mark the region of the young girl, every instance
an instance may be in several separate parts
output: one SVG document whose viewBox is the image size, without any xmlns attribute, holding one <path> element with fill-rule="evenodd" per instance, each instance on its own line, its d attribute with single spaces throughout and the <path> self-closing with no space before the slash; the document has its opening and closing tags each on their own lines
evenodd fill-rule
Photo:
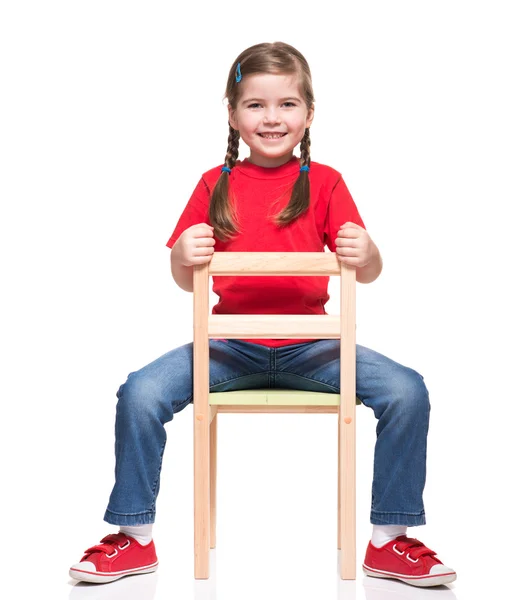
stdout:
<svg viewBox="0 0 526 600">
<path fill-rule="evenodd" d="M 167 244 L 171 249 L 171 272 L 176 283 L 185 291 L 193 290 L 193 266 L 209 262 L 214 251 L 323 252 L 326 245 L 340 261 L 356 267 L 357 282 L 372 283 L 383 269 L 379 250 L 367 232 L 341 174 L 330 167 L 310 160 L 310 129 L 314 115 L 314 98 L 309 66 L 300 52 L 285 43 L 256 44 L 241 53 L 231 67 L 227 84 L 229 135 L 225 163 L 203 173 Z M 426 445 L 430 408 L 427 389 L 419 373 L 359 344 L 356 349 L 356 391 L 363 404 L 373 410 L 378 421 L 371 509 L 372 536 L 366 551 L 363 569 L 370 576 L 396 578 L 419 587 L 450 583 L 457 578 L 421 541 L 406 536 L 407 527 L 426 524 L 422 497 L 426 472 Z M 172 350 L 128 377 L 117 393 L 115 482 L 103 520 L 120 528 L 86 550 L 80 562 L 69 569 L 72 578 L 94 582 L 109 582 L 126 575 L 155 571 L 158 563 L 152 535 L 162 458 L 166 440 L 165 424 L 192 402 L 192 342 Z M 295 340 L 291 339 L 211 340 L 210 345 L 210 390 L 214 392 L 253 388 L 290 388 L 339 393 L 340 375 L 340 340 Z M 213 291 L 220 297 L 212 313 L 291 314 L 325 314 L 329 277 L 222 277 L 214 278 Z M 249 146 L 250 157 L 238 161 L 239 138 Z M 300 158 L 292 154 L 300 143 Z"/>
</svg>

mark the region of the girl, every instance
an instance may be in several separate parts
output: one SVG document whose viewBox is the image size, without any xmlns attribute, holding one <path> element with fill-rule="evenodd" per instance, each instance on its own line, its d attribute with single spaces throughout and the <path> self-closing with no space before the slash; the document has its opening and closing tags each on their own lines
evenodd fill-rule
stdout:
<svg viewBox="0 0 526 600">
<path fill-rule="evenodd" d="M 193 266 L 209 262 L 215 251 L 323 252 L 325 245 L 343 262 L 356 267 L 357 282 L 372 283 L 383 269 L 380 252 L 368 233 L 340 172 L 310 159 L 310 129 L 314 116 L 314 99 L 310 69 L 303 55 L 291 46 L 280 42 L 254 45 L 242 52 L 232 65 L 227 82 L 229 133 L 225 162 L 202 175 L 167 244 L 171 249 L 171 272 L 176 283 L 185 291 L 193 291 Z M 419 587 L 437 585 L 455 581 L 456 573 L 437 559 L 435 553 L 415 538 L 406 537 L 407 527 L 426 524 L 422 496 L 426 471 L 426 445 L 430 408 L 427 390 L 421 374 L 359 344 L 356 349 L 356 393 L 364 405 L 371 408 L 378 420 L 370 519 L 373 527 L 363 566 L 366 575 L 396 578 Z M 96 582 L 109 582 L 126 575 L 155 571 L 158 565 L 152 534 L 162 459 L 166 441 L 165 424 L 192 401 L 192 343 L 174 349 L 128 377 L 117 393 L 115 482 L 103 520 L 120 528 L 87 550 L 79 563 L 71 567 L 70 574 L 75 579 Z M 340 340 L 211 340 L 210 345 L 210 391 L 222 391 L 267 387 L 290 388 L 339 393 L 340 373 Z M 329 277 L 224 277 L 214 278 L 213 290 L 220 298 L 212 313 L 253 313 L 324 314 Z M 238 161 L 239 138 L 249 146 L 250 157 Z M 300 143 L 300 158 L 292 153 Z"/>
</svg>

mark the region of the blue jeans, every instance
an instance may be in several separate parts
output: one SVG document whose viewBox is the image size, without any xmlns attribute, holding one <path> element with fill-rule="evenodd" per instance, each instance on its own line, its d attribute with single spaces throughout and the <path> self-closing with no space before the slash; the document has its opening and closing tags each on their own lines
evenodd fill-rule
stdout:
<svg viewBox="0 0 526 600">
<path fill-rule="evenodd" d="M 372 408 L 378 421 L 372 489 L 371 524 L 425 525 L 425 516 L 422 496 L 425 483 L 427 438 L 430 409 L 428 392 L 420 374 L 370 349 L 356 345 L 356 394 L 365 406 Z M 154 523 L 162 460 L 166 442 L 165 424 L 193 401 L 193 344 L 189 343 L 172 350 L 136 372 L 132 372 L 118 390 L 115 431 L 115 482 L 104 517 L 105 522 L 117 525 L 136 525 Z M 210 391 L 217 392 L 258 388 L 287 388 L 339 394 L 340 376 L 340 340 L 319 340 L 275 348 L 231 339 L 226 341 L 210 340 Z"/>
</svg>

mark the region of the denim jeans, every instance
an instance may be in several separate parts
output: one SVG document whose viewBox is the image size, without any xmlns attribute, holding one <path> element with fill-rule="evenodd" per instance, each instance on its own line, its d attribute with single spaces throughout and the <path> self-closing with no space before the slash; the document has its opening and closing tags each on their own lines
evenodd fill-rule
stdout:
<svg viewBox="0 0 526 600">
<path fill-rule="evenodd" d="M 374 524 L 395 524 L 413 526 L 426 524 L 422 495 L 425 483 L 427 438 L 430 409 L 428 392 L 420 374 L 368 348 L 356 345 L 356 394 L 363 404 L 374 411 L 377 422 L 370 520 Z M 193 344 L 189 343 L 170 351 L 139 370 L 131 373 L 117 392 L 115 435 L 115 482 L 104 517 L 105 522 L 117 525 L 140 525 L 154 522 L 163 454 L 166 442 L 165 424 L 193 401 Z M 210 392 L 219 392 L 258 388 L 286 388 L 339 394 L 340 376 L 340 340 L 319 340 L 275 348 L 231 339 L 227 340 L 210 340 Z"/>
</svg>

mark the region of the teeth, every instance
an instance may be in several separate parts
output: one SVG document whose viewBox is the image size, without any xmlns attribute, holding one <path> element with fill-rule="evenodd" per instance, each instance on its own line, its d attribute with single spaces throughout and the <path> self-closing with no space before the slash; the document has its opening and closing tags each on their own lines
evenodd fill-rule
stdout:
<svg viewBox="0 0 526 600">
<path fill-rule="evenodd" d="M 262 137 L 270 139 L 277 139 L 283 136 L 285 134 L 260 134 Z"/>
</svg>

